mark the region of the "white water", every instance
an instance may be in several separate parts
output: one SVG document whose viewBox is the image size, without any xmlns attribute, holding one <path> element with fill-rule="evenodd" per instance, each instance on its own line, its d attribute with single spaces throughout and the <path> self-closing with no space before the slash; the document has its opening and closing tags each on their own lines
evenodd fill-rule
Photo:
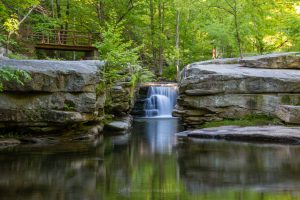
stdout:
<svg viewBox="0 0 300 200">
<path fill-rule="evenodd" d="M 176 103 L 177 93 L 177 87 L 175 86 L 172 87 L 168 86 L 150 86 L 148 92 L 146 101 L 145 106 L 145 116 L 148 117 L 154 117 L 167 118 L 172 117 L 172 112 L 174 107 Z"/>
</svg>

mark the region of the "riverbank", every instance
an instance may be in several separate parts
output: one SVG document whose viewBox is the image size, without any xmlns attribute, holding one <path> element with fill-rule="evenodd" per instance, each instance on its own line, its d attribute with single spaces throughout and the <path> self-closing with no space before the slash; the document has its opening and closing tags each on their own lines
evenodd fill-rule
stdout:
<svg viewBox="0 0 300 200">
<path fill-rule="evenodd" d="M 62 61 L 40 60 L 16 60 L 8 59 L 6 60 L 0 60 L 0 69 L 15 71 L 21 73 L 26 72 L 30 78 L 22 83 L 2 80 L 3 90 L 0 94 L 0 130 L 1 134 L 0 145 L 9 146 L 21 144 L 33 143 L 44 144 L 59 143 L 65 140 L 90 140 L 102 134 L 105 125 L 117 121 L 122 121 L 127 126 L 118 127 L 120 131 L 125 132 L 131 127 L 131 121 L 129 116 L 135 100 L 135 94 L 138 89 L 138 83 L 132 83 L 131 75 L 124 72 L 119 72 L 121 78 L 107 89 L 103 76 L 104 62 L 100 61 Z"/>
</svg>

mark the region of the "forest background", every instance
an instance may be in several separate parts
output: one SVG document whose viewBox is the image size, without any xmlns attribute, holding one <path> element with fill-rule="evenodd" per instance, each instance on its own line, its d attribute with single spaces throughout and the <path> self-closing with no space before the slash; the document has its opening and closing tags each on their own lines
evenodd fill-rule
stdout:
<svg viewBox="0 0 300 200">
<path fill-rule="evenodd" d="M 197 61 L 211 59 L 213 49 L 217 49 L 217 58 L 234 57 L 241 57 L 276 52 L 300 50 L 300 0 L 295 0 L 0 0 L 0 46 L 7 47 L 14 52 L 15 57 L 20 54 L 34 57 L 35 53 L 33 45 L 34 41 L 30 41 L 28 35 L 35 33 L 49 34 L 53 29 L 81 31 L 95 35 L 95 45 L 99 50 L 99 60 L 121 60 L 121 63 L 137 64 L 152 71 L 159 77 L 163 77 L 164 80 L 175 80 L 177 72 L 186 65 Z"/>
</svg>

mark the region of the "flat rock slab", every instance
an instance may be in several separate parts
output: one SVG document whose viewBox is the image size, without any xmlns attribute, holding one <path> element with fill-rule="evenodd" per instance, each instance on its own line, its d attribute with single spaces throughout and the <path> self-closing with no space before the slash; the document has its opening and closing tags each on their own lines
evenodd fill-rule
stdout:
<svg viewBox="0 0 300 200">
<path fill-rule="evenodd" d="M 300 88 L 299 84 L 300 80 L 300 70 L 292 69 L 263 69 L 242 67 L 240 64 L 216 64 L 200 65 L 196 63 L 186 67 L 183 73 L 184 77 L 181 81 L 179 86 L 179 90 L 181 94 L 183 93 L 192 96 L 201 96 L 221 93 L 242 94 L 275 93 L 293 93 L 300 92 Z"/>
<path fill-rule="evenodd" d="M 13 83 L 8 82 L 4 84 L 4 91 L 31 92 L 94 92 L 96 83 L 99 83 L 99 71 L 104 64 L 104 62 L 98 61 L 60 61 L 38 60 L 13 60 L 0 60 L 0 68 L 9 68 L 17 70 L 22 70 L 27 71 L 30 75 L 33 80 L 26 82 L 24 86 Z"/>
<path fill-rule="evenodd" d="M 249 57 L 245 58 L 241 60 L 240 61 L 241 64 L 246 67 L 261 68 L 283 69 L 300 69 L 300 53 L 298 52 L 290 52 L 286 53 L 277 53 L 265 55 Z"/>
<path fill-rule="evenodd" d="M 300 127 L 273 126 L 257 126 L 249 127 L 227 126 L 221 126 L 223 127 L 212 128 L 208 128 L 196 130 L 187 131 L 176 134 L 180 138 L 187 138 L 210 139 L 219 140 L 240 141 L 250 142 L 269 143 L 276 143 L 291 144 L 295 144 L 300 145 Z"/>
</svg>

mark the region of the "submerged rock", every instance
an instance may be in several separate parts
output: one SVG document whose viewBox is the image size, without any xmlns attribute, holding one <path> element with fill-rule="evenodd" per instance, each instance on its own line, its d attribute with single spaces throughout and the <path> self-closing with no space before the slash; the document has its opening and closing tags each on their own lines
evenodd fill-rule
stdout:
<svg viewBox="0 0 300 200">
<path fill-rule="evenodd" d="M 183 132 L 176 135 L 180 138 L 188 138 L 209 139 L 220 140 L 239 141 L 254 142 L 277 143 L 295 144 L 300 145 L 300 127 L 271 126 L 246 127 L 228 126 L 221 126 L 223 127 L 212 128 L 208 128 Z"/>
<path fill-rule="evenodd" d="M 5 147 L 9 147 L 18 145 L 22 142 L 20 140 L 11 138 L 6 138 L 8 139 L 0 139 L 0 148 Z"/>
</svg>

